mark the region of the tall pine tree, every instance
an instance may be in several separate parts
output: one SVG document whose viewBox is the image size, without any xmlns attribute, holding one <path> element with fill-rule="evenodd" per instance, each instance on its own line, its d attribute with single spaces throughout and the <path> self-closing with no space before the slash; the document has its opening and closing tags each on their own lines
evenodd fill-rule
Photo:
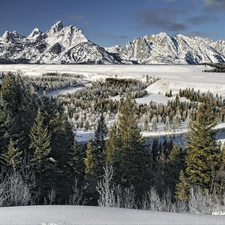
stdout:
<svg viewBox="0 0 225 225">
<path fill-rule="evenodd" d="M 31 142 L 30 147 L 33 151 L 33 156 L 31 161 L 39 171 L 42 171 L 42 168 L 44 165 L 48 160 L 49 155 L 51 151 L 50 143 L 51 139 L 51 137 L 48 131 L 48 128 L 43 126 L 43 122 L 41 114 L 39 110 L 35 119 L 35 121 L 33 127 L 31 128 L 30 135 Z"/>
<path fill-rule="evenodd" d="M 49 156 L 51 151 L 50 140 L 51 142 L 51 137 L 49 133 L 48 128 L 43 125 L 42 115 L 41 114 L 40 110 L 38 110 L 37 116 L 36 116 L 34 124 L 31 129 L 30 134 L 30 138 L 31 142 L 30 144 L 31 156 L 32 154 L 31 162 L 32 166 L 36 173 L 39 182 L 38 193 L 40 197 L 41 202 L 43 201 L 44 195 L 46 195 L 48 190 L 49 191 L 50 191 L 48 185 L 48 180 L 50 163 Z"/>
<path fill-rule="evenodd" d="M 61 204 L 65 203 L 69 193 L 68 189 L 69 187 L 70 177 L 69 164 L 68 166 L 69 160 L 69 152 L 73 147 L 74 139 L 74 135 L 72 131 L 72 128 L 67 119 L 61 112 L 57 112 L 55 116 L 50 120 L 48 128 L 51 133 L 51 151 L 50 156 L 52 160 L 52 166 L 54 166 L 51 179 L 52 181 L 52 185 L 56 193 L 57 203 Z M 45 114 L 46 116 L 46 111 Z"/>
<path fill-rule="evenodd" d="M 85 166 L 84 159 L 86 155 L 84 149 L 82 149 L 81 145 L 75 140 L 74 139 L 74 143 L 72 148 L 70 149 L 69 154 L 69 161 L 68 163 L 71 170 L 72 178 L 73 180 L 75 176 L 79 181 L 83 181 L 84 180 L 85 172 Z"/>
<path fill-rule="evenodd" d="M 217 131 L 213 129 L 217 123 L 216 115 L 214 114 L 212 104 L 209 97 L 206 97 L 199 107 L 196 120 L 191 126 L 191 130 L 188 136 L 187 146 L 188 148 L 186 160 L 186 169 L 183 177 L 187 181 L 190 186 L 196 186 L 200 187 L 204 191 L 208 190 L 210 194 L 211 193 L 216 190 L 217 185 L 216 178 L 219 169 L 220 153 L 220 149 L 218 144 L 216 141 L 216 137 Z M 182 182 L 178 185 L 181 192 Z"/>
<path fill-rule="evenodd" d="M 11 173 L 14 172 L 19 169 L 22 159 L 21 154 L 22 156 L 22 150 L 21 152 L 17 146 L 16 148 L 16 144 L 11 138 L 8 147 L 8 151 L 2 154 L 0 158 L 1 158 L 2 161 L 4 166 L 6 167 L 7 171 L 7 173 Z"/>
<path fill-rule="evenodd" d="M 165 171 L 165 182 L 167 189 L 171 191 L 172 195 L 173 194 L 175 193 L 176 185 L 179 181 L 179 178 L 181 171 L 185 169 L 185 160 L 186 154 L 187 152 L 185 147 L 183 146 L 174 145 L 172 150 L 167 160 Z"/>
<path fill-rule="evenodd" d="M 133 186 L 136 190 L 137 194 L 140 196 L 144 191 L 148 190 L 150 181 L 150 157 L 149 152 L 145 146 L 145 142 L 143 138 L 140 133 L 138 126 L 138 122 L 135 113 L 135 109 L 134 104 L 129 94 L 126 99 L 121 101 L 120 108 L 120 113 L 118 125 L 114 130 L 117 135 L 112 135 L 108 137 L 107 143 L 107 147 L 112 146 L 106 149 L 107 158 L 109 162 L 111 161 L 115 172 L 114 177 L 115 182 L 120 184 L 126 187 Z"/>
<path fill-rule="evenodd" d="M 96 176 L 94 177 L 99 178 L 103 175 L 104 171 L 103 168 L 105 164 L 105 157 L 104 153 L 105 145 L 105 140 L 107 136 L 108 131 L 103 114 L 101 113 L 95 132 L 94 140 L 89 140 L 87 147 L 86 154 L 85 163 L 86 169 L 85 167 L 85 172 L 87 175 Z"/>
<path fill-rule="evenodd" d="M 18 146 L 22 151 L 26 151 L 29 147 L 30 144 L 29 139 L 29 135 L 30 129 L 34 121 L 34 120 L 38 106 L 39 100 L 38 96 L 35 97 L 34 93 L 31 93 L 29 83 L 23 78 L 19 74 L 15 75 L 9 72 L 3 79 L 1 91 L 2 99 L 4 102 L 5 108 L 5 112 L 14 122 L 13 126 L 11 126 L 10 136 L 13 140 L 18 142 Z"/>
</svg>

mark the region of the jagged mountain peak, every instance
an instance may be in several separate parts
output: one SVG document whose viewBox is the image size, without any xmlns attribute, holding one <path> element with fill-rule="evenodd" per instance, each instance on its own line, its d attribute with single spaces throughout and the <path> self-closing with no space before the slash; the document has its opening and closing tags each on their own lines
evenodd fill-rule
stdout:
<svg viewBox="0 0 225 225">
<path fill-rule="evenodd" d="M 2 38 L 5 38 L 9 36 L 9 32 L 10 31 L 6 30 L 3 35 Z"/>
<path fill-rule="evenodd" d="M 24 38 L 25 37 L 17 33 L 17 31 L 9 32 L 10 31 L 5 31 L 1 39 L 3 42 L 13 42 L 18 41 Z"/>
<path fill-rule="evenodd" d="M 63 29 L 63 23 L 60 21 L 58 21 L 50 28 L 51 29 L 46 32 L 48 36 L 51 35 L 56 34 L 54 33 L 58 32 Z"/>
<path fill-rule="evenodd" d="M 34 30 L 32 31 L 28 37 L 33 37 L 37 35 L 42 34 L 42 33 L 39 28 L 34 28 Z"/>
</svg>

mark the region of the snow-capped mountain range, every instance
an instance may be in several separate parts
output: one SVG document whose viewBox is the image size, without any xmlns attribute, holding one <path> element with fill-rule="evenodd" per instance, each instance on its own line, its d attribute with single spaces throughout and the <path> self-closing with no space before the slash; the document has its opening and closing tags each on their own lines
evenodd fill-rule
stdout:
<svg viewBox="0 0 225 225">
<path fill-rule="evenodd" d="M 108 48 L 104 48 L 92 42 L 83 34 L 81 30 L 73 26 L 63 27 L 61 20 L 44 33 L 37 28 L 32 31 L 30 35 L 26 37 L 19 34 L 15 31 L 11 32 L 6 31 L 0 39 L 0 63 L 29 63 L 52 64 L 119 64 L 123 63 L 128 64 L 195 64 L 207 62 L 225 62 L 225 40 L 220 40 L 215 42 L 207 38 L 193 37 L 189 37 L 179 34 L 171 37 L 164 33 L 136 38 L 132 41 L 128 42 L 125 46 L 118 46 L 118 45 Z"/>
<path fill-rule="evenodd" d="M 15 31 L 11 32 L 6 31 L 0 39 L 0 63 L 33 63 L 50 64 L 73 63 L 111 64 L 119 63 L 112 54 L 108 52 L 103 48 L 95 44 L 87 39 L 80 29 L 72 26 L 63 27 L 62 21 L 59 21 L 50 28 L 47 32 L 43 33 L 37 28 L 34 29 L 29 36 L 25 37 L 19 34 Z"/>
<path fill-rule="evenodd" d="M 198 37 L 189 37 L 179 34 L 173 37 L 169 37 L 166 33 L 160 33 L 156 35 L 147 36 L 136 38 L 132 41 L 127 43 L 125 46 L 121 47 L 115 46 L 113 49 L 112 47 L 106 50 L 119 54 L 122 60 L 127 61 L 135 61 L 141 64 L 195 64 L 207 62 L 225 62 L 225 41 L 218 41 L 214 42 L 210 39 Z"/>
</svg>

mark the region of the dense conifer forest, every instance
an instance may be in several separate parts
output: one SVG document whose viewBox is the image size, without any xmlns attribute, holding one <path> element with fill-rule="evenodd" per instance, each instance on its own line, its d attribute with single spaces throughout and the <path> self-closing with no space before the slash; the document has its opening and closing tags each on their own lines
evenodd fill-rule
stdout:
<svg viewBox="0 0 225 225">
<path fill-rule="evenodd" d="M 70 204 L 93 205 L 133 208 L 178 212 L 185 211 L 196 213 L 211 213 L 214 209 L 222 210 L 224 203 L 224 195 L 225 149 L 222 144 L 216 141 L 216 135 L 218 131 L 213 129 L 219 122 L 224 122 L 225 103 L 222 97 L 209 93 L 201 93 L 197 90 L 191 89 L 180 90 L 177 95 L 173 95 L 172 91 L 168 93 L 170 99 L 166 105 L 151 102 L 147 104 L 136 104 L 135 99 L 147 95 L 145 88 L 156 81 L 156 78 L 146 76 L 146 82 L 134 80 L 112 78 L 84 84 L 82 75 L 60 74 L 54 73 L 32 78 L 9 72 L 3 76 L 0 93 L 0 206 L 5 206 L 47 204 Z M 148 146 L 140 131 L 148 131 L 157 132 L 160 126 L 166 131 L 174 131 L 182 126 L 189 129 L 184 146 L 178 145 L 167 139 L 161 142 L 156 138 L 152 140 L 152 145 Z M 94 130 L 95 134 L 87 143 L 78 143 L 74 137 L 78 130 Z M 48 92 L 56 89 L 76 86 L 83 87 L 72 94 L 49 97 Z"/>
</svg>

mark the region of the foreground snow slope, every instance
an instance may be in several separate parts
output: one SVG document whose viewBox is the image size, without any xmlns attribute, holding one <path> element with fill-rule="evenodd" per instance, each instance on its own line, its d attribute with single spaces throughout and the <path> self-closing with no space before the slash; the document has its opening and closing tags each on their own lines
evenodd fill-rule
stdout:
<svg viewBox="0 0 225 225">
<path fill-rule="evenodd" d="M 130 224 L 135 225 L 139 224 L 152 225 L 207 225 L 205 224 L 216 225 L 225 224 L 225 216 L 199 215 L 184 214 L 180 213 L 157 212 L 141 210 L 136 210 L 116 208 L 88 207 L 90 206 L 28 206 L 24 207 L 6 207 L 0 208 L 0 224 L 3 225 L 67 225 L 83 224 L 94 225 L 108 224 L 113 225 L 113 224 L 118 225 Z"/>
</svg>

